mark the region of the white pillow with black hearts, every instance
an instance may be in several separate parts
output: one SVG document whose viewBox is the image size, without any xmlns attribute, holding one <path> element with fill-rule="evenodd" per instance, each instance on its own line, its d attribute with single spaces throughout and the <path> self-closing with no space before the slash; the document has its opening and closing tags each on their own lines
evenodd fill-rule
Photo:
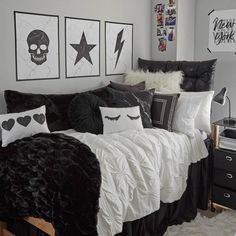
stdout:
<svg viewBox="0 0 236 236">
<path fill-rule="evenodd" d="M 142 120 L 141 117 L 140 113 L 140 109 L 139 105 L 134 107 L 119 108 L 105 107 L 100 107 L 101 114 L 103 123 L 103 134 L 108 134 L 120 132 L 128 130 L 143 130 Z"/>
<path fill-rule="evenodd" d="M 46 109 L 46 107 L 44 106 L 39 107 L 39 108 L 18 113 L 10 113 L 8 114 L 0 115 L 0 122 L 2 133 L 2 147 L 6 147 L 8 144 L 20 139 L 34 135 L 40 133 L 50 133 L 50 132 L 47 125 L 45 113 Z"/>
</svg>

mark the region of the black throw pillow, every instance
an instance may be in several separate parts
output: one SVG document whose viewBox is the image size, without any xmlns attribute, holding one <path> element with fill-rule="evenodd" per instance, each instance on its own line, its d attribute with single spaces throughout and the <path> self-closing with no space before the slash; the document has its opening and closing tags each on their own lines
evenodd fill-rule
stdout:
<svg viewBox="0 0 236 236">
<path fill-rule="evenodd" d="M 108 87 L 118 90 L 123 91 L 134 91 L 145 90 L 145 81 L 139 83 L 134 85 L 130 85 L 119 83 L 117 83 L 110 81 L 110 85 L 109 83 Z"/>
<path fill-rule="evenodd" d="M 106 101 L 109 107 L 126 107 L 139 106 L 142 119 L 143 127 L 146 128 L 152 128 L 151 109 L 153 98 L 153 94 L 154 96 L 155 89 L 140 91 L 133 91 L 135 92 L 127 91 L 121 91 L 115 90 L 111 88 L 106 88 L 107 93 L 106 97 L 107 99 Z"/>
<path fill-rule="evenodd" d="M 158 61 L 146 60 L 139 58 L 138 61 L 138 65 L 139 69 L 146 71 L 153 72 L 161 71 L 165 72 L 176 71 L 182 71 L 184 75 L 184 79 L 182 85 L 181 83 L 181 88 L 185 91 L 207 91 L 211 90 L 212 86 L 213 79 L 213 75 L 215 68 L 216 63 L 216 59 L 212 60 L 204 61 Z"/>
<path fill-rule="evenodd" d="M 100 98 L 95 95 L 91 94 L 88 92 L 79 94 L 72 100 L 68 109 L 68 117 L 71 124 L 72 128 L 79 132 L 87 132 L 95 134 L 102 134 L 103 132 L 103 124 L 99 106 L 107 106 L 107 104 Z"/>
<path fill-rule="evenodd" d="M 172 125 L 175 112 L 175 110 L 180 94 L 154 94 L 151 112 L 152 122 L 153 126 L 156 127 L 164 129 L 170 131 L 172 131 Z"/>
</svg>

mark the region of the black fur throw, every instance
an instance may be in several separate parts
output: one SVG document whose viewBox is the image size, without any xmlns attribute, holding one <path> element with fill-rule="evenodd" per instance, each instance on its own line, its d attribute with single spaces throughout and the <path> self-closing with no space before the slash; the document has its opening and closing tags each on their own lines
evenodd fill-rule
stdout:
<svg viewBox="0 0 236 236">
<path fill-rule="evenodd" d="M 99 208 L 99 201 L 101 178 L 99 163 L 95 155 L 91 152 L 90 148 L 76 139 L 62 134 L 38 134 L 34 136 L 22 139 L 10 144 L 5 148 L 0 148 L 0 220 L 4 220 L 22 218 L 29 216 L 40 218 L 52 223 L 56 231 L 57 236 L 97 236 L 97 215 Z"/>
<path fill-rule="evenodd" d="M 102 99 L 95 95 L 94 95 L 87 92 L 79 94 L 71 101 L 69 108 L 68 109 L 68 115 L 72 128 L 79 132 L 87 132 L 95 134 L 102 134 L 103 132 L 103 124 L 99 106 L 107 106 L 105 102 Z"/>
</svg>

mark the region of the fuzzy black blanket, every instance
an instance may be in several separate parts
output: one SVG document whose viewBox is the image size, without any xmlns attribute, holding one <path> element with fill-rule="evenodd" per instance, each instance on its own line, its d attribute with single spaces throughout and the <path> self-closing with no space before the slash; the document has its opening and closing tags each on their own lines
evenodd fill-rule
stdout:
<svg viewBox="0 0 236 236">
<path fill-rule="evenodd" d="M 52 223 L 58 236 L 83 236 L 81 235 L 93 236 L 97 235 L 97 215 L 99 208 L 99 201 L 101 178 L 99 163 L 95 155 L 91 151 L 89 147 L 75 139 L 62 134 L 39 134 L 32 137 L 22 139 L 10 144 L 5 148 L 0 148 L 0 219 L 5 221 L 9 219 L 17 219 L 31 216 L 44 219 Z"/>
</svg>

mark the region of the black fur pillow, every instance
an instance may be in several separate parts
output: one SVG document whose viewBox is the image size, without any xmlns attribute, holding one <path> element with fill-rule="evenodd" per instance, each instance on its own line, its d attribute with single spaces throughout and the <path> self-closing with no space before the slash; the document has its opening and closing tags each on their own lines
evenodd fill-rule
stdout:
<svg viewBox="0 0 236 236">
<path fill-rule="evenodd" d="M 99 106 L 107 106 L 105 102 L 100 98 L 95 95 L 91 94 L 87 92 L 88 93 L 83 93 L 79 94 L 72 100 L 68 109 L 68 117 L 71 124 L 72 128 L 79 132 L 87 132 L 95 134 L 102 134 L 103 130 L 103 124 Z"/>
<path fill-rule="evenodd" d="M 71 128 L 67 116 L 67 110 L 69 105 L 71 101 L 77 94 L 48 94 L 50 95 L 43 94 L 39 94 L 23 93 L 16 91 L 6 90 L 4 94 L 8 113 L 17 113 L 22 112 L 40 107 L 44 105 L 46 106 L 46 116 L 48 127 L 51 132 L 69 129 Z"/>
</svg>

